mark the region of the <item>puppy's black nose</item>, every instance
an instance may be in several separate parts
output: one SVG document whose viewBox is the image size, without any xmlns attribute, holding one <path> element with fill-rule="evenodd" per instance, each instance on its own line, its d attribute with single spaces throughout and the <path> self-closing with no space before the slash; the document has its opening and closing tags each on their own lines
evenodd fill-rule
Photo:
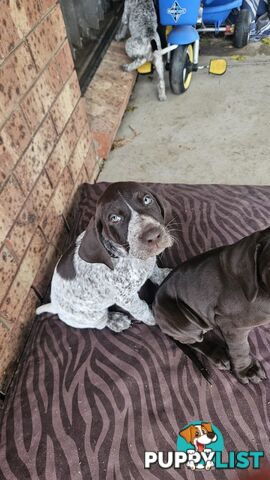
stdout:
<svg viewBox="0 0 270 480">
<path fill-rule="evenodd" d="M 215 437 L 215 433 L 213 432 L 208 432 L 207 435 L 210 439 L 213 439 Z"/>
<path fill-rule="evenodd" d="M 139 239 L 145 243 L 150 244 L 157 242 L 161 237 L 161 232 L 159 228 L 155 227 L 151 227 L 146 230 L 140 235 Z"/>
</svg>

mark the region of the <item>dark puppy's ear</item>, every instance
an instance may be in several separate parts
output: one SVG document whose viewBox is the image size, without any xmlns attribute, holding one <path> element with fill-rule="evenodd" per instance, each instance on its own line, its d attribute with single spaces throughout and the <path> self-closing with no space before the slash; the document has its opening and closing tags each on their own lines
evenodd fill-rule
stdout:
<svg viewBox="0 0 270 480">
<path fill-rule="evenodd" d="M 270 229 L 268 235 L 267 233 L 267 237 L 262 240 L 260 253 L 259 254 L 259 268 L 260 280 L 262 284 L 262 286 L 266 289 L 269 294 L 270 292 Z"/>
<path fill-rule="evenodd" d="M 158 194 L 154 191 L 152 189 L 151 193 L 156 200 L 161 210 L 165 225 L 168 224 L 168 223 L 172 218 L 173 217 L 172 208 L 169 202 L 162 194 Z"/>
<path fill-rule="evenodd" d="M 90 221 L 80 245 L 78 253 L 80 257 L 85 261 L 89 263 L 102 263 L 109 267 L 112 271 L 114 269 L 112 261 L 110 256 L 101 241 L 101 232 L 102 226 L 100 221 L 95 222 L 94 217 Z"/>
<path fill-rule="evenodd" d="M 257 232 L 249 237 L 243 239 L 236 244 L 231 246 L 222 252 L 220 258 L 224 271 L 230 276 L 235 277 L 241 286 L 248 301 L 254 302 L 257 296 L 259 287 L 258 282 L 258 253 L 260 246 Z"/>
</svg>

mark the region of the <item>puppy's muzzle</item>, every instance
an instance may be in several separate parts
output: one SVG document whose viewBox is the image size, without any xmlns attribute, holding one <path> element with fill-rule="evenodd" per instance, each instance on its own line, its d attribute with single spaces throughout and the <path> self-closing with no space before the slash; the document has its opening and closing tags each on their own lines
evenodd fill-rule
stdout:
<svg viewBox="0 0 270 480">
<path fill-rule="evenodd" d="M 143 231 L 139 237 L 139 240 L 144 244 L 151 248 L 152 246 L 155 247 L 155 245 L 158 249 L 158 247 L 163 235 L 161 228 L 154 226 L 150 226 Z"/>
</svg>

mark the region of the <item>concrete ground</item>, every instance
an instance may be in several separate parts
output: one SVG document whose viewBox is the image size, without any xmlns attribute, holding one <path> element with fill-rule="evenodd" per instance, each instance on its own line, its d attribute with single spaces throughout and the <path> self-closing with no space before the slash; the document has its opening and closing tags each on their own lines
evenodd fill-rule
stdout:
<svg viewBox="0 0 270 480">
<path fill-rule="evenodd" d="M 176 96 L 171 93 L 168 82 L 168 75 L 166 71 L 167 94 L 168 98 L 166 102 L 158 102 L 156 95 L 156 81 L 146 76 L 139 77 L 112 150 L 99 177 L 99 181 L 111 181 L 128 180 L 162 182 L 200 183 L 255 184 L 270 184 L 270 125 L 270 45 L 252 44 L 240 51 L 232 49 L 230 40 L 207 39 L 203 42 L 200 58 L 200 65 L 207 65 L 209 59 L 219 55 L 225 56 L 229 63 L 227 73 L 220 77 L 208 75 L 206 68 L 194 74 L 190 89 L 184 95 Z M 240 55 L 240 59 L 233 56 Z"/>
</svg>

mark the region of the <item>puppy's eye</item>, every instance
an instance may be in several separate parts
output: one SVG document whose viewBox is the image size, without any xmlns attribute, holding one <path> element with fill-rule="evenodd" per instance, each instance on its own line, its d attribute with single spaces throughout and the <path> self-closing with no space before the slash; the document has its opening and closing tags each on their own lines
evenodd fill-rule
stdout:
<svg viewBox="0 0 270 480">
<path fill-rule="evenodd" d="M 119 223 L 122 219 L 122 217 L 118 215 L 114 214 L 111 214 L 109 217 L 110 222 L 115 223 L 113 224 Z"/>
<path fill-rule="evenodd" d="M 143 197 L 143 201 L 144 205 L 149 205 L 153 203 L 153 198 L 148 194 L 147 194 Z"/>
<path fill-rule="evenodd" d="M 195 435 L 197 438 L 199 436 L 199 432 L 196 432 Z"/>
</svg>

